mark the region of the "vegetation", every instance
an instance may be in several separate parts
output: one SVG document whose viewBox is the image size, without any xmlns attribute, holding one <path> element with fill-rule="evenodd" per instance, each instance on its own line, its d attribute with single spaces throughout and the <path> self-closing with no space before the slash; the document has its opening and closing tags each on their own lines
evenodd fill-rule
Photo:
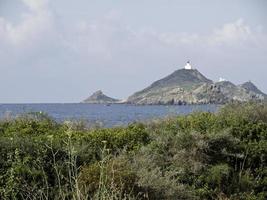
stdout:
<svg viewBox="0 0 267 200">
<path fill-rule="evenodd" d="M 46 115 L 38 113 L 31 113 L 12 119 L 3 119 L 0 123 L 0 199 L 73 199 L 77 200 L 92 199 L 100 200 L 111 199 L 117 200 L 126 199 L 234 199 L 260 200 L 267 199 L 267 103 L 247 103 L 245 104 L 231 104 L 224 107 L 217 113 L 198 113 L 154 121 L 145 124 L 139 123 L 133 123 L 126 127 L 106 128 L 91 128 L 82 123 L 74 122 L 57 123 Z"/>
</svg>

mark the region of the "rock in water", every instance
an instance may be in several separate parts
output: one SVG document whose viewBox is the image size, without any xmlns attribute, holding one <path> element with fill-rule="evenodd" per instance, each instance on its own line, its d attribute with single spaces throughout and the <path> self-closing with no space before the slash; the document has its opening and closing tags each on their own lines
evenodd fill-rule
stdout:
<svg viewBox="0 0 267 200">
<path fill-rule="evenodd" d="M 100 104 L 109 104 L 118 103 L 120 100 L 112 98 L 107 96 L 100 90 L 98 90 L 89 97 L 82 102 L 83 103 Z"/>
</svg>

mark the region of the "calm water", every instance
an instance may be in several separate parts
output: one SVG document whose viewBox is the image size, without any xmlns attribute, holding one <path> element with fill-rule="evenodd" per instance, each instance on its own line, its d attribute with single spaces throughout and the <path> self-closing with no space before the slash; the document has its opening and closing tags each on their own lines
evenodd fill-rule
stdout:
<svg viewBox="0 0 267 200">
<path fill-rule="evenodd" d="M 182 115 L 190 113 L 196 111 L 201 111 L 216 112 L 220 106 L 216 105 L 197 105 L 175 106 L 152 105 L 146 106 L 124 105 L 110 105 L 110 106 L 91 104 L 0 104 L 0 118 L 11 116 L 16 116 L 19 114 L 27 112 L 42 112 L 46 113 L 50 116 L 56 120 L 60 122 L 66 120 L 78 120 L 82 119 L 93 123 L 97 122 L 101 122 L 102 125 L 110 127 L 110 126 L 125 125 L 131 122 L 148 120 L 157 118 L 161 118 L 166 116 L 177 115 Z"/>
</svg>

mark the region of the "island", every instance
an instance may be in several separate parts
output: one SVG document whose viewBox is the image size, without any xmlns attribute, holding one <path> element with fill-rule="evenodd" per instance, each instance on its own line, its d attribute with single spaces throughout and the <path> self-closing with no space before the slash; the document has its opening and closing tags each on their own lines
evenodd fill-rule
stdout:
<svg viewBox="0 0 267 200">
<path fill-rule="evenodd" d="M 223 104 L 235 102 L 262 101 L 266 99 L 267 95 L 258 89 L 251 81 L 238 85 L 235 84 L 222 78 L 217 82 L 212 81 L 206 77 L 195 68 L 192 67 L 189 60 L 184 67 L 175 71 L 171 74 L 161 79 L 156 81 L 144 89 L 133 94 L 123 101 L 106 96 L 100 91 L 96 92 L 91 96 L 82 102 L 85 103 L 95 103 L 99 104 L 116 103 L 121 103 L 141 105 L 174 105 L 197 104 Z"/>
</svg>

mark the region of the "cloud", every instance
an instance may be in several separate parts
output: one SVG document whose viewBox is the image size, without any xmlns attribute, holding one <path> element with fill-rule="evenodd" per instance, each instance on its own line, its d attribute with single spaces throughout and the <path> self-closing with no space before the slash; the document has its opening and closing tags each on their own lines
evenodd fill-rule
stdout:
<svg viewBox="0 0 267 200">
<path fill-rule="evenodd" d="M 103 16 L 102 18 L 85 20 L 80 20 L 76 25 L 70 26 L 63 34 L 65 48 L 70 50 L 74 59 L 78 60 L 93 71 L 95 65 L 98 70 L 101 68 L 108 68 L 115 71 L 127 69 L 126 73 L 136 73 L 135 71 L 143 70 L 146 73 L 152 73 L 151 69 L 159 68 L 160 73 L 164 73 L 164 66 L 185 62 L 188 58 L 200 63 L 204 60 L 210 60 L 217 63 L 216 58 L 220 63 L 224 60 L 232 60 L 237 64 L 246 59 L 255 60 L 257 59 L 262 60 L 263 53 L 266 48 L 267 37 L 263 32 L 256 27 L 249 25 L 242 19 L 238 19 L 232 22 L 224 24 L 217 28 L 211 30 L 205 34 L 182 32 L 167 32 L 151 29 L 153 28 L 134 28 L 127 24 L 123 24 L 118 17 L 109 17 Z M 219 64 L 210 66 L 213 68 L 221 68 Z M 209 67 L 205 62 L 203 66 Z"/>
<path fill-rule="evenodd" d="M 252 32 L 250 26 L 246 25 L 243 20 L 244 19 L 238 19 L 238 20 L 232 23 L 228 23 L 224 25 L 223 26 L 221 29 L 215 29 L 213 33 L 208 40 L 209 40 L 211 44 L 220 44 L 225 43 L 230 44 L 228 43 L 243 42 L 249 40 L 256 36 L 254 35 L 259 33 L 255 32 Z"/>
<path fill-rule="evenodd" d="M 231 23 L 226 23 L 220 28 L 216 28 L 209 33 L 205 35 L 196 33 L 181 33 L 177 32 L 167 33 L 160 33 L 156 34 L 160 41 L 166 44 L 171 46 L 190 45 L 212 46 L 229 45 L 236 45 L 248 43 L 249 44 L 253 43 L 254 44 L 262 44 L 262 42 L 266 42 L 267 37 L 264 35 L 259 27 L 252 29 L 249 25 L 245 24 L 244 20 L 241 18 Z"/>
<path fill-rule="evenodd" d="M 101 19 L 93 20 L 82 20 L 77 23 L 72 27 L 67 29 L 66 33 L 62 33 L 62 37 L 64 38 L 64 45 L 78 55 L 83 57 L 84 59 L 88 58 L 89 59 L 101 59 L 102 61 L 109 60 L 113 59 L 114 53 L 122 51 L 126 48 L 130 48 L 131 42 L 137 39 L 128 27 L 121 24 L 117 19 L 112 12 L 107 14 L 107 16 L 103 16 Z"/>
<path fill-rule="evenodd" d="M 21 47 L 22 48 L 30 46 L 36 42 L 41 41 L 43 36 L 48 34 L 52 29 L 53 23 L 52 16 L 51 12 L 47 9 L 46 5 L 45 0 L 23 0 L 23 2 L 30 10 L 30 11 L 22 14 L 20 23 L 15 24 L 5 19 L 0 17 L 0 43 L 7 45 L 15 46 L 15 48 Z"/>
<path fill-rule="evenodd" d="M 148 56 L 158 56 L 157 54 L 168 57 L 168 54 L 178 53 L 184 51 L 189 54 L 203 54 L 205 51 L 210 53 L 213 51 L 219 52 L 227 54 L 227 48 L 231 51 L 239 49 L 243 51 L 252 47 L 257 48 L 262 48 L 267 41 L 267 36 L 260 30 L 256 27 L 252 27 L 245 23 L 243 19 L 239 19 L 233 22 L 224 24 L 220 27 L 210 31 L 210 33 L 204 34 L 181 32 L 164 32 L 151 29 L 134 29 L 128 25 L 124 25 L 117 21 L 110 20 L 105 18 L 105 19 L 96 20 L 93 22 L 87 21 L 83 21 L 78 28 L 78 32 L 75 36 L 75 40 L 69 40 L 69 42 L 82 52 L 87 54 L 102 56 L 102 58 L 114 58 L 114 54 L 126 52 L 135 55 L 143 52 L 143 57 Z"/>
<path fill-rule="evenodd" d="M 23 3 L 31 10 L 37 12 L 41 10 L 43 10 L 47 7 L 48 3 L 48 0 L 22 0 Z"/>
<path fill-rule="evenodd" d="M 30 9 L 25 13 L 23 13 L 19 24 L 14 24 L 4 18 L 0 18 L 0 43 L 4 46 L 11 47 L 16 51 L 19 49 L 30 52 L 34 52 L 38 49 L 50 48 L 47 45 L 57 45 L 63 51 L 67 49 L 75 54 L 86 62 L 86 59 L 92 60 L 93 59 L 112 60 L 116 54 L 124 54 L 124 52 L 135 54 L 143 53 L 155 55 L 156 51 L 161 52 L 179 51 L 178 49 L 192 50 L 193 52 L 204 47 L 212 48 L 224 45 L 233 46 L 242 44 L 244 46 L 255 45 L 259 45 L 266 41 L 266 35 L 262 34 L 260 29 L 252 28 L 245 23 L 243 19 L 239 19 L 233 22 L 222 25 L 222 27 L 211 30 L 209 34 L 203 34 L 183 32 L 167 32 L 144 28 L 139 29 L 130 27 L 130 24 L 123 24 L 120 20 L 120 14 L 113 9 L 100 19 L 82 19 L 79 21 L 68 22 L 63 25 L 55 19 L 54 14 L 50 9 L 48 0 L 21 0 Z M 149 52 L 147 47 L 151 47 Z"/>
</svg>

